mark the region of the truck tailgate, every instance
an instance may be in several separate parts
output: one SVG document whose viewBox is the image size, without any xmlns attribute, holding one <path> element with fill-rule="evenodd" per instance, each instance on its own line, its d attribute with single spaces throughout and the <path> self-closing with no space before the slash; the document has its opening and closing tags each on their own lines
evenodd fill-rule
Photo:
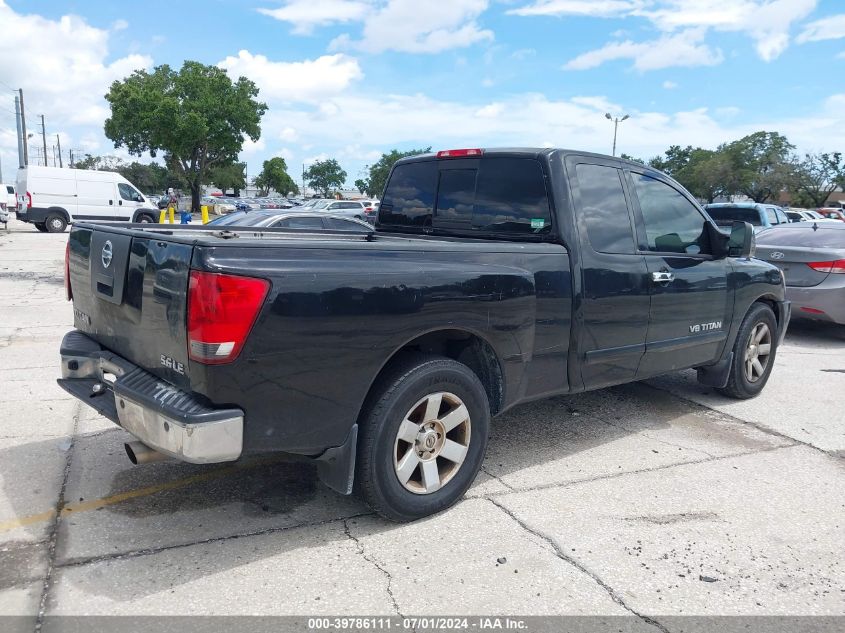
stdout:
<svg viewBox="0 0 845 633">
<path fill-rule="evenodd" d="M 69 273 L 73 302 L 75 327 L 105 347 L 159 377 L 183 389 L 188 389 L 190 384 L 186 324 L 186 309 L 192 245 L 168 241 L 167 236 L 152 234 L 147 236 L 120 230 L 111 231 L 108 227 L 94 228 L 87 226 L 74 226 L 69 237 Z"/>
</svg>

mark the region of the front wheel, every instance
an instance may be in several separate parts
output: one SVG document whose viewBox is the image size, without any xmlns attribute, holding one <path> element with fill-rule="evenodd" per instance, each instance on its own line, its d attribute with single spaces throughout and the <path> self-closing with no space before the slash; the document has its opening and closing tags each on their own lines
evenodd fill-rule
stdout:
<svg viewBox="0 0 845 633">
<path fill-rule="evenodd" d="M 478 377 L 466 366 L 450 359 L 432 356 L 419 356 L 400 364 L 381 384 L 362 421 L 356 468 L 356 488 L 371 508 L 385 518 L 400 522 L 411 521 L 446 509 L 460 499 L 475 479 L 484 458 L 489 430 L 490 411 L 486 393 Z"/>
<path fill-rule="evenodd" d="M 156 223 L 156 219 L 149 213 L 140 213 L 136 216 L 135 223 Z"/>
<path fill-rule="evenodd" d="M 774 364 L 777 347 L 777 322 L 774 314 L 770 307 L 761 303 L 755 303 L 745 317 L 740 327 L 733 350 L 733 359 L 727 385 L 719 390 L 722 394 L 739 399 L 747 399 L 757 396 L 767 383 Z"/>
</svg>

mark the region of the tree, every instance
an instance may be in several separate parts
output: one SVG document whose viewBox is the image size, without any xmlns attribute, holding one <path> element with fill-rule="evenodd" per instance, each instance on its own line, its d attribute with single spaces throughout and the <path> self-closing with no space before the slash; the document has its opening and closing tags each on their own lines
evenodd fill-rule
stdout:
<svg viewBox="0 0 845 633">
<path fill-rule="evenodd" d="M 225 194 L 229 189 L 233 190 L 236 197 L 240 195 L 240 190 L 246 188 L 246 163 L 240 162 L 231 162 L 214 166 L 209 171 L 209 182 L 219 189 Z"/>
<path fill-rule="evenodd" d="M 647 164 L 646 161 L 623 152 L 619 156 L 621 159 L 642 164 L 644 165 Z M 651 159 L 654 160 L 656 159 Z"/>
<path fill-rule="evenodd" d="M 805 159 L 794 164 L 792 188 L 793 201 L 812 207 L 820 207 L 824 205 L 830 195 L 845 179 L 845 163 L 840 152 L 828 153 L 805 154 Z"/>
<path fill-rule="evenodd" d="M 367 180 L 366 180 L 360 178 L 355 181 L 354 186 L 361 194 L 365 194 L 369 195 L 369 186 Z"/>
<path fill-rule="evenodd" d="M 154 158 L 158 152 L 164 152 L 180 175 L 184 177 L 191 189 L 193 211 L 199 210 L 200 186 L 208 180 L 209 170 L 216 166 L 234 162 L 247 137 L 256 142 L 260 136 L 260 121 L 268 106 L 256 100 L 259 91 L 253 82 L 243 77 L 233 83 L 223 69 L 186 60 L 178 73 L 166 64 L 157 67 L 150 73 L 144 70 L 136 71 L 126 79 L 112 83 L 106 98 L 111 108 L 111 116 L 105 121 L 105 134 L 118 147 L 125 146 L 132 155 L 140 155 L 147 150 Z"/>
<path fill-rule="evenodd" d="M 383 154 L 377 162 L 370 166 L 369 177 L 365 180 L 361 181 L 364 185 L 364 191 L 370 196 L 378 197 L 382 196 L 391 169 L 396 162 L 402 158 L 423 154 L 431 152 L 431 146 L 424 149 L 413 149 L 405 152 L 401 152 L 395 149 Z M 356 181 L 356 187 L 358 187 L 358 181 Z"/>
<path fill-rule="evenodd" d="M 255 185 L 260 189 L 260 195 L 264 196 L 268 195 L 270 189 L 274 190 L 278 193 L 285 196 L 291 193 L 298 193 L 299 189 L 292 177 L 288 174 L 286 162 L 283 157 L 274 157 L 263 162 L 263 168 L 259 175 L 255 178 Z"/>
<path fill-rule="evenodd" d="M 733 167 L 732 175 L 726 187 L 731 194 L 742 193 L 756 202 L 762 202 L 777 196 L 782 191 L 787 189 L 793 176 L 791 152 L 796 148 L 784 136 L 776 132 L 760 131 L 719 147 L 719 151 L 723 151 L 729 158 Z"/>
<path fill-rule="evenodd" d="M 313 163 L 305 172 L 304 177 L 308 185 L 320 193 L 324 197 L 328 198 L 332 188 L 336 189 L 342 187 L 346 180 L 347 174 L 335 159 L 328 159 Z"/>
</svg>

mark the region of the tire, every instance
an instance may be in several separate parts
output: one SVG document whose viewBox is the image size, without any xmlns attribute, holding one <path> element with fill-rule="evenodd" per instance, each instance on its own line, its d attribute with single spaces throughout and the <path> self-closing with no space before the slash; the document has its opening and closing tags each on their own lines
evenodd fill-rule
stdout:
<svg viewBox="0 0 845 633">
<path fill-rule="evenodd" d="M 60 233 L 64 232 L 67 226 L 67 222 L 61 214 L 55 213 L 50 213 L 46 219 L 45 224 L 47 232 L 52 233 Z"/>
<path fill-rule="evenodd" d="M 721 394 L 737 399 L 748 399 L 757 396 L 766 385 L 774 364 L 777 348 L 777 324 L 775 316 L 770 307 L 761 303 L 754 303 L 740 326 L 733 349 L 733 359 L 726 387 L 717 389 Z M 763 349 L 767 350 L 769 354 L 762 354 Z"/>
<path fill-rule="evenodd" d="M 355 485 L 358 493 L 372 509 L 383 517 L 396 522 L 412 521 L 444 510 L 458 501 L 473 482 L 481 466 L 485 454 L 490 424 L 490 410 L 487 395 L 480 380 L 467 366 L 450 359 L 434 356 L 413 356 L 401 362 L 375 387 L 376 391 L 362 417 L 357 457 Z M 403 440 L 399 430 L 414 441 Z"/>
<path fill-rule="evenodd" d="M 39 232 L 47 232 L 47 228 L 45 223 L 34 223 L 34 225 Z"/>
<path fill-rule="evenodd" d="M 156 219 L 150 213 L 146 212 L 142 212 L 137 214 L 134 221 L 136 223 L 156 223 Z"/>
</svg>

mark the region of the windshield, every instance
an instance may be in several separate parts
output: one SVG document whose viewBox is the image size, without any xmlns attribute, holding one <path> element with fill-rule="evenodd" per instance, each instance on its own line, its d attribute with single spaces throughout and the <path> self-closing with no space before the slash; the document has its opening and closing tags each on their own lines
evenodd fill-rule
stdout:
<svg viewBox="0 0 845 633">
<path fill-rule="evenodd" d="M 717 225 L 722 226 L 730 226 L 735 222 L 747 222 L 755 226 L 761 226 L 760 214 L 755 208 L 739 207 L 706 207 L 707 212 Z"/>
</svg>

